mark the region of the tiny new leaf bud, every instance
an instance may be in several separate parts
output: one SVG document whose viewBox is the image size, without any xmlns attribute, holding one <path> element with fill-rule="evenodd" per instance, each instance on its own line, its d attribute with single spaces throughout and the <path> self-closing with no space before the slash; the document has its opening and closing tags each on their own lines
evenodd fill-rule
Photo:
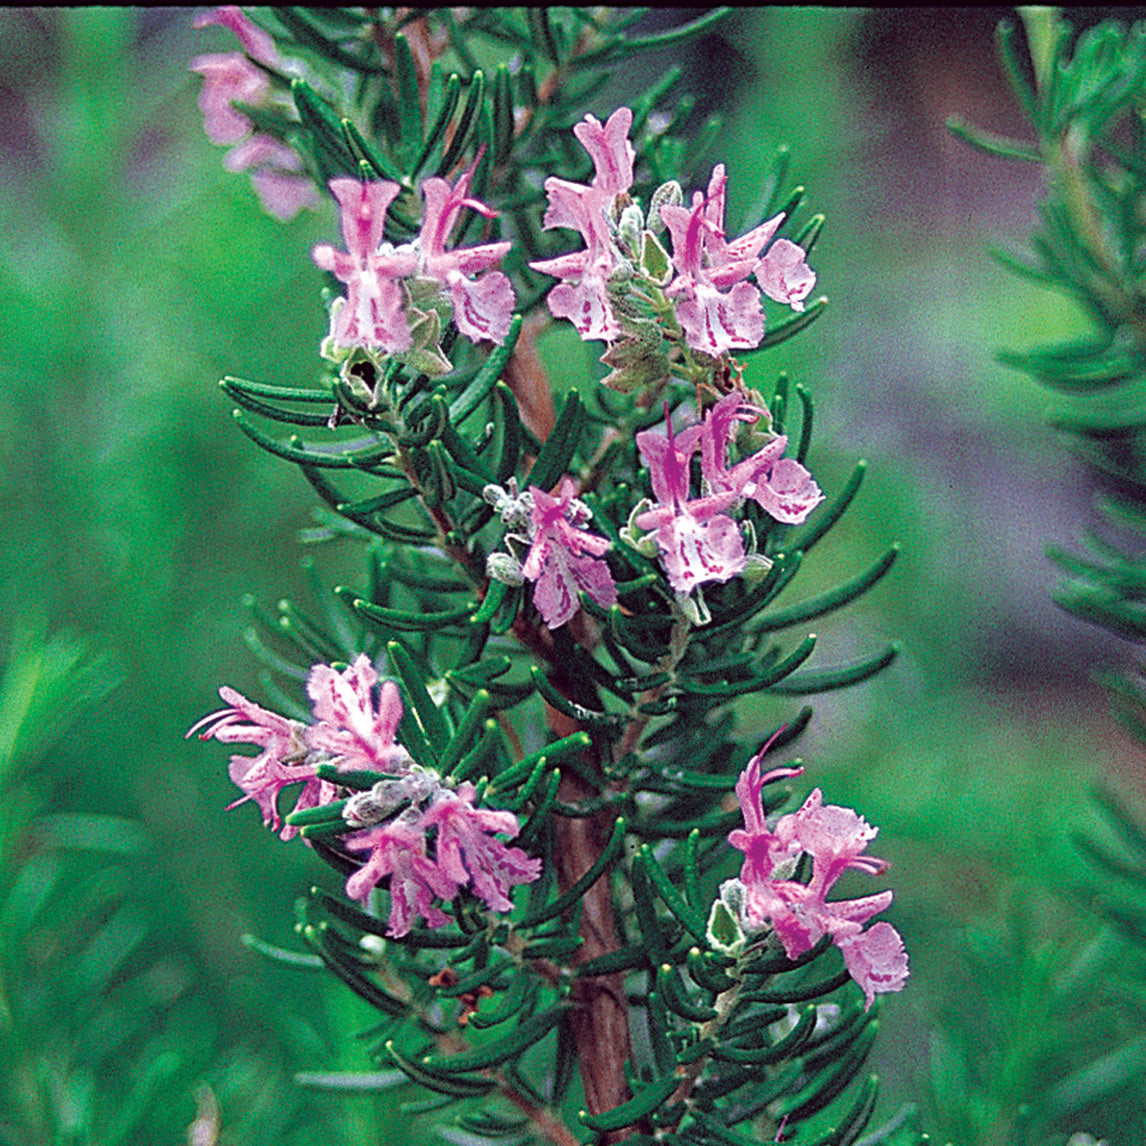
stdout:
<svg viewBox="0 0 1146 1146">
<path fill-rule="evenodd" d="M 441 318 L 435 309 L 420 311 L 411 306 L 409 312 L 412 347 L 402 355 L 403 360 L 412 368 L 433 377 L 447 373 L 452 369 L 452 365 L 442 352 L 440 345 L 442 330 Z"/>
<path fill-rule="evenodd" d="M 666 286 L 672 277 L 673 269 L 669 255 L 651 230 L 645 230 L 642 237 L 643 243 L 641 251 L 641 265 L 646 274 L 659 286 Z"/>
<path fill-rule="evenodd" d="M 643 497 L 632 509 L 627 524 L 619 530 L 619 536 L 628 546 L 647 558 L 655 558 L 657 554 L 657 548 L 655 535 L 646 533 L 636 525 L 636 518 L 653 507 L 653 503 L 648 499 Z"/>
<path fill-rule="evenodd" d="M 741 904 L 743 897 L 743 885 L 737 878 L 722 882 L 719 896 L 713 904 L 706 929 L 706 936 L 711 945 L 730 957 L 736 957 L 741 953 L 745 945 L 746 938 L 739 921 Z"/>
<path fill-rule="evenodd" d="M 665 225 L 660 214 L 660 210 L 663 205 L 679 206 L 683 204 L 683 192 L 679 183 L 673 179 L 656 188 L 651 198 L 647 223 L 650 231 L 655 234 L 663 230 Z"/>
<path fill-rule="evenodd" d="M 747 562 L 742 576 L 747 585 L 761 582 L 774 565 L 773 561 L 764 555 L 757 553 L 748 553 Z"/>
<path fill-rule="evenodd" d="M 645 222 L 642 212 L 638 204 L 632 203 L 622 211 L 619 221 L 618 229 L 620 242 L 629 256 L 635 259 L 640 251 L 640 241 Z"/>
<path fill-rule="evenodd" d="M 521 562 L 508 553 L 494 552 L 487 557 L 487 575 L 493 579 L 513 587 L 520 587 L 524 582 Z"/>
<path fill-rule="evenodd" d="M 613 369 L 600 381 L 608 388 L 625 393 L 646 389 L 661 382 L 669 373 L 670 365 L 667 355 L 650 349 L 642 340 L 627 338 L 613 344 L 599 360 Z M 659 333 L 654 330 L 659 344 Z"/>
</svg>

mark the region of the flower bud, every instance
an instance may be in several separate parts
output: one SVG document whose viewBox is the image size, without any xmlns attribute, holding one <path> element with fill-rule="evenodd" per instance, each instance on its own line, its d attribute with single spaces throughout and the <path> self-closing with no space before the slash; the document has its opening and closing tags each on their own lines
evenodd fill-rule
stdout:
<svg viewBox="0 0 1146 1146">
<path fill-rule="evenodd" d="M 513 587 L 521 586 L 524 582 L 521 562 L 508 553 L 495 552 L 490 554 L 487 559 L 487 575 L 491 578 Z"/>
<path fill-rule="evenodd" d="M 624 209 L 620 216 L 618 228 L 620 243 L 630 257 L 636 258 L 640 252 L 641 236 L 645 223 L 643 214 L 638 204 L 632 203 Z"/>
<path fill-rule="evenodd" d="M 654 234 L 664 229 L 664 224 L 660 214 L 660 208 L 665 205 L 678 206 L 683 205 L 683 192 L 679 183 L 674 180 L 670 180 L 656 189 L 651 198 L 647 225 Z"/>
</svg>

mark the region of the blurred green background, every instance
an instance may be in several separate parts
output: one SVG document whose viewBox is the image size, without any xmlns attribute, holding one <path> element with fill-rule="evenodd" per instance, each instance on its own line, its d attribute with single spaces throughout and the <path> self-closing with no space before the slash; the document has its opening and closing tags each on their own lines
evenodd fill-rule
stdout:
<svg viewBox="0 0 1146 1146">
<path fill-rule="evenodd" d="M 7 9 L 0 17 L 0 557 L 0 759 L 6 866 L 0 922 L 0 1063 L 11 1083 L 0 1103 L 0 1142 L 173 1143 L 218 1101 L 224 1143 L 402 1143 L 415 1137 L 383 1101 L 334 1099 L 292 1087 L 295 1070 L 367 1068 L 357 1044 L 332 1034 L 365 1022 L 345 993 L 316 975 L 271 967 L 238 943 L 245 931 L 289 947 L 294 897 L 327 874 L 302 848 L 281 846 L 248 807 L 224 813 L 233 795 L 222 752 L 182 738 L 226 683 L 261 698 L 243 597 L 313 599 L 299 536 L 316 500 L 298 472 L 260 451 L 235 428 L 216 381 L 226 373 L 288 385 L 309 385 L 326 323 L 309 246 L 335 234 L 332 208 L 281 225 L 261 212 L 247 178 L 227 175 L 202 132 L 190 57 L 233 47 L 219 29 L 193 33 L 188 9 Z M 1140 808 L 1146 791 L 1143 750 L 1116 727 L 1091 668 L 1126 661 L 1126 649 L 1055 611 L 1043 543 L 1080 537 L 1091 490 L 1041 419 L 1049 397 L 993 356 L 1082 329 L 1070 305 L 1011 277 L 988 259 L 987 243 L 1023 240 L 1033 215 L 1039 171 L 980 156 L 948 136 L 943 121 L 955 111 L 991 130 L 1022 132 L 995 60 L 991 32 L 1003 9 L 774 9 L 739 11 L 687 56 L 684 85 L 727 120 L 711 158 L 730 167 L 730 218 L 748 207 L 777 144 L 792 145 L 792 173 L 828 224 L 812 260 L 832 307 L 809 333 L 753 360 L 751 381 L 769 387 L 781 368 L 812 389 L 818 412 L 811 468 L 829 494 L 864 456 L 872 466 L 859 500 L 803 579 L 801 596 L 866 567 L 892 540 L 904 545 L 899 566 L 868 598 L 821 628 L 820 664 L 841 663 L 895 638 L 904 652 L 875 682 L 821 698 L 800 752 L 829 801 L 852 804 L 882 829 L 875 852 L 892 861 L 893 919 L 907 939 L 914 977 L 885 1007 L 875 1063 L 885 1082 L 884 1113 L 916 1100 L 936 1140 L 983 1146 L 1023 1141 L 1021 1108 L 1118 1044 L 1143 1037 L 1142 1003 L 1077 989 L 1100 927 L 1071 890 L 1088 879 L 1067 832 L 1094 824 L 1087 786 L 1108 777 Z M 1146 1140 L 1142 1084 L 1123 1080 L 1106 1100 L 1075 1105 L 1077 1128 L 1125 1145 Z M 313 554 L 325 583 L 357 579 L 356 554 L 334 549 Z M 764 725 L 792 711 L 770 700 L 748 715 Z"/>
</svg>

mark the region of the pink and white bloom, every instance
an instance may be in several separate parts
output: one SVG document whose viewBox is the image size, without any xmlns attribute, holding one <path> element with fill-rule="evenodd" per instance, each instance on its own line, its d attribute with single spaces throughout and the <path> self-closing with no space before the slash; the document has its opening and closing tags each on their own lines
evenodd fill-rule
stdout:
<svg viewBox="0 0 1146 1146">
<path fill-rule="evenodd" d="M 255 191 L 268 214 L 282 222 L 290 221 L 302 208 L 317 209 L 320 203 L 318 192 L 312 179 L 305 172 L 302 159 L 292 148 L 268 135 L 256 134 L 236 144 L 224 157 L 223 164 L 227 170 L 235 173 L 249 171 Z"/>
<path fill-rule="evenodd" d="M 465 782 L 455 790 L 438 786 L 425 808 L 411 807 L 389 823 L 374 827 L 347 839 L 349 850 L 371 852 L 364 865 L 347 879 L 347 897 L 365 902 L 373 888 L 388 877 L 391 902 L 388 935 L 397 938 L 406 935 L 420 916 L 433 928 L 451 921 L 434 900 L 452 901 L 466 886 L 494 912 L 512 909 L 511 888 L 537 879 L 541 872 L 541 860 L 503 842 L 495 833 L 514 837 L 520 829 L 516 815 L 507 811 L 474 807 L 476 788 Z M 429 856 L 427 838 L 431 830 L 435 830 L 434 855 Z"/>
<path fill-rule="evenodd" d="M 276 831 L 282 829 L 282 839 L 290 838 L 298 830 L 284 825 L 277 804 L 279 793 L 286 787 L 304 780 L 307 805 L 316 799 L 321 782 L 316 777 L 314 762 L 308 760 L 305 739 L 306 725 L 262 708 L 228 686 L 222 686 L 218 692 L 228 707 L 204 717 L 188 731 L 187 737 L 198 732 L 201 740 L 214 739 L 226 744 L 249 744 L 261 749 L 255 757 L 237 753 L 230 759 L 229 776 L 245 794 L 228 807 L 233 808 L 249 800 L 254 801 L 262 813 L 264 824 Z"/>
<path fill-rule="evenodd" d="M 420 274 L 438 281 L 453 305 L 453 320 L 462 334 L 475 343 L 485 339 L 503 345 L 512 320 L 515 299 L 510 279 L 500 271 L 489 269 L 501 260 L 513 245 L 507 240 L 451 250 L 446 250 L 446 243 L 463 208 L 470 208 L 488 218 L 496 217 L 496 212 L 469 195 L 473 172 L 472 166 L 451 186 L 447 180 L 435 177 L 425 180 L 421 187 L 425 203 L 425 212 L 419 236 L 422 260 Z"/>
<path fill-rule="evenodd" d="M 427 855 L 425 832 L 418 812 L 411 810 L 392 821 L 348 839 L 347 846 L 351 851 L 369 851 L 370 855 L 362 867 L 348 878 L 345 891 L 349 898 L 365 903 L 375 886 L 388 877 L 391 900 L 388 934 L 398 939 L 409 932 L 417 918 L 422 917 L 430 927 L 445 926 L 451 919 L 435 904 L 435 899 L 450 901 L 457 895 L 460 885 L 443 872 L 437 863 Z"/>
<path fill-rule="evenodd" d="M 212 143 L 226 145 L 238 143 L 252 131 L 251 120 L 233 106 L 233 101 L 256 107 L 265 101 L 271 90 L 271 83 L 266 74 L 240 53 L 213 53 L 197 56 L 191 61 L 190 70 L 202 75 L 204 82 L 199 95 L 198 104 L 204 116 L 204 131 Z"/>
<path fill-rule="evenodd" d="M 679 274 L 666 289 L 667 296 L 678 299 L 676 314 L 691 348 L 714 357 L 735 348 L 755 348 L 764 336 L 764 318 L 758 289 L 746 281 L 758 267 L 759 253 L 781 224 L 783 215 L 776 216 L 731 243 L 726 242 L 724 224 L 727 178 L 724 165 L 714 167 L 706 195 L 695 191 L 691 208 L 667 204 L 660 208 L 661 217 L 672 236 L 673 262 Z"/>
<path fill-rule="evenodd" d="M 271 66 L 278 66 L 280 61 L 272 36 L 253 24 L 238 6 L 222 6 L 195 16 L 191 25 L 197 29 L 215 25 L 227 28 L 241 41 L 243 52 L 204 54 L 191 59 L 190 70 L 203 76 L 204 82 L 199 98 L 199 106 L 204 115 L 204 127 L 209 139 L 216 144 L 234 144 L 243 139 L 253 128 L 250 119 L 231 105 L 234 101 L 254 106 L 264 104 L 271 92 L 270 78 L 252 60 Z"/>
<path fill-rule="evenodd" d="M 562 481 L 556 498 L 535 486 L 529 492 L 532 498 L 531 523 L 532 544 L 521 569 L 522 577 L 535 583 L 533 600 L 549 629 L 556 629 L 568 622 L 579 609 L 578 590 L 583 590 L 596 602 L 606 607 L 613 605 L 617 598 L 616 585 L 605 561 L 601 559 L 611 546 L 609 540 L 579 528 L 587 511 L 574 497 L 575 485 L 567 475 Z"/>
<path fill-rule="evenodd" d="M 755 500 L 775 520 L 789 524 L 801 524 L 824 499 L 824 495 L 805 467 L 797 461 L 782 457 L 788 443 L 787 435 L 778 435 L 760 450 L 728 467 L 729 448 L 738 423 L 753 423 L 768 414 L 735 393 L 726 396 L 707 412 L 701 436 L 702 473 L 711 490 L 733 490 L 743 498 Z"/>
<path fill-rule="evenodd" d="M 544 229 L 563 227 L 579 231 L 586 244 L 584 250 L 529 264 L 534 270 L 565 280 L 550 291 L 547 302 L 554 317 L 572 322 L 583 339 L 613 341 L 621 332 L 608 297 L 607 282 L 619 259 L 611 237 L 607 216 L 611 216 L 618 195 L 627 193 L 632 186 L 635 151 L 628 137 L 633 121 L 632 110 L 621 106 L 602 124 L 591 114 L 572 129 L 594 162 L 595 174 L 588 186 L 553 177 L 547 178 L 544 185 L 550 202 L 543 221 Z"/>
<path fill-rule="evenodd" d="M 511 248 L 508 240 L 447 251 L 447 240 L 463 208 L 471 208 L 490 218 L 496 213 L 469 195 L 472 170 L 465 172 L 452 187 L 445 179 L 431 178 L 422 183 L 425 211 L 418 240 L 395 247 L 383 241 L 386 213 L 401 189 L 391 181 L 360 182 L 350 178 L 334 178 L 329 185 L 341 209 L 341 220 L 347 251 L 342 253 L 329 244 L 318 244 L 311 253 L 315 263 L 347 285 L 347 297 L 332 310 L 331 338 L 335 346 L 372 348 L 395 354 L 410 350 L 413 344 L 409 318 L 407 280 L 431 280 L 452 309 L 452 317 L 460 332 L 475 342 L 485 339 L 502 344 L 508 333 L 515 303 L 511 282 L 502 272 L 489 269 Z"/>
<path fill-rule="evenodd" d="M 467 782 L 454 788 L 433 770 L 417 767 L 395 739 L 403 713 L 400 691 L 393 681 L 382 682 L 365 654 L 340 671 L 328 665 L 314 665 L 306 683 L 315 721 L 307 725 L 260 708 L 225 685 L 219 692 L 230 707 L 202 719 L 188 733 L 229 743 L 251 743 L 261 750 L 257 756 L 232 756 L 229 774 L 245 795 L 231 807 L 252 799 L 262 810 L 265 823 L 277 830 L 282 824 L 276 801 L 284 786 L 303 783 L 294 811 L 320 807 L 348 796 L 347 786 L 317 776 L 320 765 L 331 765 L 341 772 L 379 772 L 380 780 L 368 791 L 359 790 L 340 806 L 344 843 L 349 852 L 369 852 L 362 866 L 347 879 L 346 894 L 365 903 L 374 887 L 387 880 L 391 903 L 388 935 L 402 937 L 420 917 L 431 927 L 443 926 L 452 918 L 439 907 L 467 887 L 494 912 L 510 909 L 512 888 L 539 878 L 542 862 L 497 837 L 516 837 L 520 826 L 513 812 L 474 806 L 477 789 Z M 285 840 L 299 832 L 289 823 L 280 832 Z"/>
<path fill-rule="evenodd" d="M 774 300 L 788 305 L 797 312 L 804 311 L 804 301 L 815 285 L 816 275 L 807 264 L 805 251 L 796 244 L 786 239 L 777 239 L 756 266 L 754 273 L 764 293 Z"/>
<path fill-rule="evenodd" d="M 381 251 L 386 212 L 401 188 L 391 181 L 362 182 L 348 177 L 332 179 L 329 186 L 341 209 L 341 224 L 347 251 L 339 251 L 329 244 L 317 244 L 311 253 L 315 263 L 347 285 L 347 298 L 332 311 L 331 338 L 335 346 L 376 348 L 392 354 L 410 349 L 412 342 L 400 280 L 417 272 L 419 260 L 414 252 Z"/>
<path fill-rule="evenodd" d="M 410 755 L 394 740 L 404 711 L 398 687 L 393 681 L 382 682 L 376 707 L 373 696 L 378 676 L 368 657 L 361 653 L 348 668 L 340 672 L 328 665 L 318 664 L 311 669 L 306 689 L 313 703 L 314 722 L 305 731 L 307 748 L 324 756 L 341 770 L 365 770 L 391 774 L 405 771 L 410 765 Z"/>
<path fill-rule="evenodd" d="M 243 52 L 203 54 L 192 59 L 190 69 L 204 77 L 199 99 L 207 137 L 216 144 L 235 145 L 224 159 L 224 166 L 231 172 L 251 171 L 254 188 L 265 210 L 280 221 L 288 221 L 303 208 L 317 208 L 319 201 L 316 187 L 305 173 L 302 158 L 284 143 L 266 134 L 254 134 L 251 119 L 233 105 L 237 103 L 264 108 L 274 101 L 271 78 L 254 61 L 279 70 L 283 65 L 272 37 L 254 24 L 237 6 L 222 6 L 197 15 L 192 22 L 196 29 L 218 24 L 234 33 L 243 47 Z"/>
<path fill-rule="evenodd" d="M 791 960 L 811 949 L 826 934 L 840 948 L 849 972 L 865 993 L 865 1009 L 870 1007 L 876 993 L 902 990 L 908 974 L 908 961 L 901 937 L 889 923 L 880 922 L 865 930 L 864 924 L 891 904 L 893 893 L 889 890 L 857 899 L 828 902 L 826 896 L 847 869 L 878 875 L 887 869 L 885 861 L 863 854 L 878 831 L 850 808 L 823 804 L 821 790 L 815 789 L 798 811 L 781 817 L 773 828 L 768 828 L 760 793 L 764 785 L 781 776 L 794 774 L 800 770 L 784 769 L 761 774 L 759 766 L 767 746 L 752 760 L 735 785 L 746 827 L 729 833 L 729 844 L 746 854 L 739 877 L 744 893 L 740 922 L 749 934 L 771 927 Z M 804 852 L 812 856 L 812 875 L 807 885 L 789 879 Z"/>
<path fill-rule="evenodd" d="M 435 851 L 439 871 L 455 882 L 459 887 L 472 886 L 475 895 L 495 911 L 504 912 L 513 908 L 509 893 L 514 886 L 536 880 L 541 874 L 541 859 L 530 856 L 520 848 L 508 846 L 495 836 L 498 832 L 512 839 L 520 831 L 517 817 L 509 811 L 474 807 L 475 786 L 465 781 L 454 790 L 441 789 L 432 799 L 421 820 L 424 829 L 437 828 Z"/>
<path fill-rule="evenodd" d="M 690 458 L 700 444 L 702 428 L 695 425 L 675 435 L 666 410 L 667 436 L 648 430 L 636 435 L 637 446 L 648 470 L 657 505 L 636 515 L 634 525 L 649 532 L 655 541 L 671 586 L 678 594 L 689 595 L 696 586 L 712 581 L 724 582 L 742 573 L 747 563 L 743 540 L 736 522 L 723 512 L 741 501 L 739 491 L 723 490 L 698 498 L 690 498 Z"/>
<path fill-rule="evenodd" d="M 254 24 L 238 6 L 224 5 L 195 15 L 191 25 L 196 29 L 212 26 L 221 26 L 230 30 L 239 40 L 246 55 L 269 66 L 278 65 L 279 58 L 273 38 L 265 31 Z"/>
</svg>

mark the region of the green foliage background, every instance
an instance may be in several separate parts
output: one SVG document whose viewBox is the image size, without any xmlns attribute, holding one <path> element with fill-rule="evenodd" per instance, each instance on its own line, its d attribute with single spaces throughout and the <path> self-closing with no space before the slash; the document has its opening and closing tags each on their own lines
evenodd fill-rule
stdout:
<svg viewBox="0 0 1146 1146">
<path fill-rule="evenodd" d="M 321 977 L 269 967 L 239 943 L 246 931 L 288 946 L 294 896 L 327 875 L 302 848 L 282 846 L 247 808 L 223 812 L 233 796 L 222 753 L 182 740 L 225 682 L 259 698 L 257 667 L 243 645 L 246 593 L 264 603 L 313 593 L 306 557 L 334 584 L 356 554 L 299 545 L 315 499 L 298 472 L 259 451 L 235 429 L 216 380 L 228 372 L 289 386 L 309 384 L 326 321 L 308 248 L 335 233 L 333 209 L 282 225 L 262 213 L 246 178 L 227 175 L 202 132 L 189 57 L 232 45 L 161 10 L 80 9 L 0 11 L 0 489 L 0 652 L 8 666 L 0 699 L 5 858 L 0 956 L 5 994 L 16 993 L 0 1041 L 0 1069 L 15 1082 L 0 1102 L 0 1142 L 184 1142 L 204 1082 L 220 1102 L 224 1143 L 403 1143 L 406 1123 L 383 1102 L 322 1097 L 292 1087 L 295 1070 L 357 1068 L 355 1003 Z M 1146 1140 L 1140 1064 L 1143 998 L 1113 998 L 1084 974 L 1109 943 L 1072 889 L 1086 880 L 1067 833 L 1095 819 L 1084 795 L 1093 778 L 1113 776 L 1140 806 L 1146 786 L 1141 750 L 1116 729 L 1086 666 L 1123 653 L 1053 610 L 1044 540 L 1071 541 L 1086 500 L 1081 478 L 1041 419 L 1046 396 L 994 360 L 996 350 L 1064 337 L 1080 323 L 1067 304 L 1007 276 L 987 258 L 987 241 L 1027 232 L 1038 187 L 947 138 L 940 125 L 952 110 L 1017 131 L 1004 97 L 987 110 L 959 103 L 998 77 L 989 32 L 945 56 L 937 22 L 910 57 L 933 66 L 891 68 L 871 47 L 884 25 L 860 10 L 771 9 L 737 13 L 722 28 L 721 74 L 701 78 L 732 93 L 713 160 L 730 166 L 730 217 L 747 208 L 777 143 L 791 144 L 794 172 L 828 222 L 814 261 L 830 313 L 768 364 L 811 386 L 819 417 L 811 468 L 829 495 L 861 455 L 873 463 L 863 494 L 841 526 L 823 587 L 864 567 L 893 540 L 904 545 L 898 570 L 820 635 L 831 664 L 892 638 L 905 650 L 892 670 L 858 689 L 821 697 L 803 752 L 810 782 L 882 827 L 875 853 L 892 860 L 893 918 L 913 958 L 909 989 L 885 1005 L 877 1056 L 887 1113 L 914 1099 L 936 1140 L 979 1146 L 1025 1141 L 1022 1112 L 1123 1041 L 1133 1046 L 1081 1103 L 1061 1095 L 1055 1142 L 1075 1128 L 1125 1144 Z"/>
</svg>

